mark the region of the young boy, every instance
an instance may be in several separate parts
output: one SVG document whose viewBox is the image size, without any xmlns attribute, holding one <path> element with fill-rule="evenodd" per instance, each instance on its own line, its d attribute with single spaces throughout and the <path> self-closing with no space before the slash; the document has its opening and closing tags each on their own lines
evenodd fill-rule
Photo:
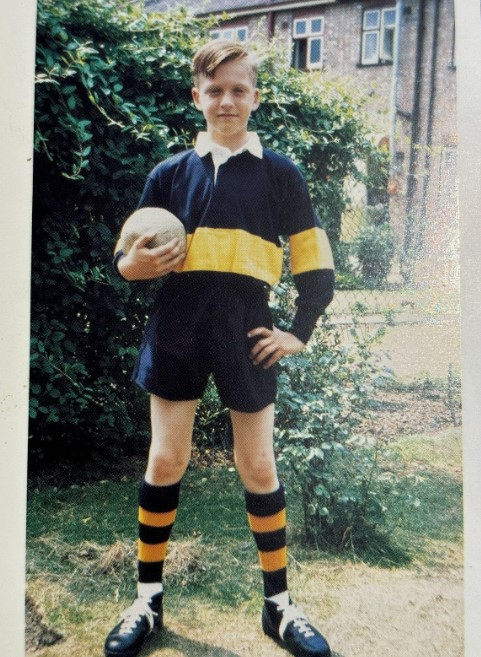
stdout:
<svg viewBox="0 0 481 657">
<path fill-rule="evenodd" d="M 143 280 L 171 274 L 164 281 L 148 322 L 134 373 L 135 382 L 150 393 L 152 437 L 146 473 L 139 494 L 138 596 L 105 641 L 106 657 L 134 657 L 147 636 L 162 625 L 162 569 L 179 499 L 180 482 L 190 460 L 192 432 L 197 404 L 212 373 L 222 402 L 231 410 L 235 464 L 243 484 L 249 524 L 256 542 L 263 577 L 265 601 L 262 616 L 263 631 L 296 656 L 330 657 L 329 644 L 292 602 L 287 587 L 286 517 L 284 489 L 277 476 L 273 445 L 274 404 L 276 392 L 275 363 L 286 355 L 301 352 L 333 294 L 333 262 L 328 240 L 313 209 L 304 180 L 291 160 L 262 147 L 256 134 L 247 132 L 248 116 L 259 106 L 255 60 L 240 44 L 217 40 L 201 48 L 193 60 L 193 101 L 206 119 L 207 132 L 199 135 L 195 148 L 161 162 L 149 176 L 138 207 L 165 207 L 183 221 L 188 235 L 186 253 L 182 252 L 177 239 L 158 249 L 145 248 L 152 235 L 140 236 L 128 254 L 116 253 L 115 265 L 125 280 Z M 281 235 L 289 236 L 292 274 L 298 291 L 297 308 L 289 333 L 274 327 L 268 305 L 268 288 L 280 278 L 282 263 Z"/>
</svg>

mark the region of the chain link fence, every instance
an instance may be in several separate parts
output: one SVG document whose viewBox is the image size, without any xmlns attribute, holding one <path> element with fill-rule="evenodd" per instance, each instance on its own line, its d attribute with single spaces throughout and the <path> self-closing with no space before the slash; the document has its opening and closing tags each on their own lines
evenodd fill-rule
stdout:
<svg viewBox="0 0 481 657">
<path fill-rule="evenodd" d="M 341 220 L 340 242 L 334 245 L 336 272 L 336 295 L 329 309 L 330 314 L 334 317 L 347 319 L 354 311 L 368 317 L 375 317 L 378 322 L 381 316 L 389 320 L 393 314 L 408 310 L 414 303 L 411 299 L 413 291 L 406 286 L 400 273 L 400 238 L 395 233 L 391 224 L 389 210 L 389 196 L 370 193 L 366 186 L 349 179 L 345 183 L 345 195 L 348 201 Z"/>
</svg>

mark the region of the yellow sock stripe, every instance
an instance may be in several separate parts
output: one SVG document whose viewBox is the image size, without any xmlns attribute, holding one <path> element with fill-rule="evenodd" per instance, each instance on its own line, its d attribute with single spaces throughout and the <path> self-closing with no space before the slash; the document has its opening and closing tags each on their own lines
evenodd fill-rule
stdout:
<svg viewBox="0 0 481 657">
<path fill-rule="evenodd" d="M 179 271 L 214 271 L 235 273 L 255 277 L 271 285 L 279 280 L 282 269 L 282 248 L 269 241 L 240 229 L 228 229 L 200 227 L 194 233 L 187 236 L 187 255 Z"/>
<path fill-rule="evenodd" d="M 148 544 L 138 539 L 138 559 L 143 562 L 151 563 L 164 561 L 166 556 L 168 543 L 167 541 L 163 543 L 157 544 Z"/>
<path fill-rule="evenodd" d="M 138 516 L 139 522 L 145 525 L 153 527 L 166 527 L 173 524 L 175 520 L 176 514 L 176 510 L 168 512 L 163 512 L 159 513 L 151 512 L 147 511 L 141 507 L 139 507 L 139 514 Z"/>
<path fill-rule="evenodd" d="M 267 572 L 271 572 L 279 570 L 287 567 L 287 547 L 282 548 L 274 551 L 267 552 L 263 552 L 259 551 L 259 560 L 262 571 Z"/>
<path fill-rule="evenodd" d="M 264 533 L 276 531 L 282 529 L 286 526 L 286 509 L 283 509 L 276 514 L 264 517 L 256 516 L 248 513 L 248 520 L 250 528 L 253 532 L 260 533 Z"/>
<path fill-rule="evenodd" d="M 332 253 L 328 238 L 324 230 L 319 228 L 315 227 L 290 236 L 290 256 L 291 270 L 292 274 L 299 274 L 318 269 L 334 269 L 334 265 Z"/>
</svg>

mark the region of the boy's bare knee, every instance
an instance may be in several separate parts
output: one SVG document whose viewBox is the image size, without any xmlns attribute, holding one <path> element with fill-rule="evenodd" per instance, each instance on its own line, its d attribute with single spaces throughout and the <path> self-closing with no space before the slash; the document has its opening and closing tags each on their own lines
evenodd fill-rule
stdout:
<svg viewBox="0 0 481 657">
<path fill-rule="evenodd" d="M 190 460 L 188 456 L 181 454 L 150 451 L 149 456 L 146 477 L 149 482 L 155 485 L 170 485 L 176 483 L 181 480 L 184 474 Z"/>
<path fill-rule="evenodd" d="M 277 472 L 274 460 L 269 458 L 260 458 L 256 459 L 237 459 L 236 464 L 239 474 L 244 485 L 250 492 L 257 493 L 267 493 L 276 490 L 279 484 L 277 476 Z"/>
</svg>

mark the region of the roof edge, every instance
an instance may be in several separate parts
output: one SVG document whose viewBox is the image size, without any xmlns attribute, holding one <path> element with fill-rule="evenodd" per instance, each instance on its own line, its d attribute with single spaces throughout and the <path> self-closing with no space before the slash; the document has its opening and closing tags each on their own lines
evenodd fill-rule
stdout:
<svg viewBox="0 0 481 657">
<path fill-rule="evenodd" d="M 254 5 L 241 9 L 233 9 L 213 10 L 195 13 L 196 15 L 202 17 L 206 16 L 227 14 L 233 18 L 250 15 L 255 15 L 265 13 L 285 11 L 298 8 L 333 4 L 337 4 L 339 0 L 286 0 L 285 2 L 273 5 L 274 4 Z"/>
</svg>

